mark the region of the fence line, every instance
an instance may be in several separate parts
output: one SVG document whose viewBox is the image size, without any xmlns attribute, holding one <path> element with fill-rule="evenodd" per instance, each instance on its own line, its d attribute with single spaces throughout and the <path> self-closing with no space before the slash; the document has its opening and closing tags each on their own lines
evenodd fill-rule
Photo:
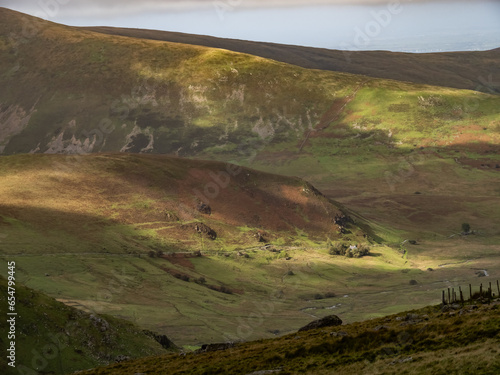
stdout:
<svg viewBox="0 0 500 375">
<path fill-rule="evenodd" d="M 472 286 L 473 285 L 469 284 L 469 297 L 466 301 L 461 286 L 458 287 L 458 295 L 454 287 L 442 291 L 442 302 L 443 306 L 450 304 L 459 303 L 463 304 L 467 302 L 471 302 L 477 300 L 487 300 L 489 304 L 493 299 L 500 297 L 500 284 L 498 280 L 496 281 L 497 293 L 496 295 L 493 291 L 494 285 L 492 285 L 492 282 L 489 282 L 488 289 L 483 290 L 483 285 L 481 282 L 478 292 L 473 293 Z"/>
</svg>

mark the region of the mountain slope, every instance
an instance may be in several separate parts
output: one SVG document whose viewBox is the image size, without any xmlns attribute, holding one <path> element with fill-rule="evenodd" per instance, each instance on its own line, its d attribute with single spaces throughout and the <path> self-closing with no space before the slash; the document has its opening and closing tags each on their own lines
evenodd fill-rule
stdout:
<svg viewBox="0 0 500 375">
<path fill-rule="evenodd" d="M 318 69 L 364 75 L 376 78 L 381 78 L 462 89 L 467 89 L 499 94 L 500 86 L 496 77 L 500 76 L 499 64 L 500 56 L 500 48 L 488 51 L 416 54 L 408 53 L 396 53 L 384 51 L 342 51 L 299 46 L 218 38 L 209 36 L 162 31 L 105 27 L 87 27 L 83 29 L 114 35 L 118 35 L 144 39 L 157 40 L 217 48 L 254 55 L 311 69 Z"/>
<path fill-rule="evenodd" d="M 106 35 L 46 22 L 2 8 L 0 34 L 2 38 L 0 90 L 0 150 L 5 154 L 32 152 L 51 153 L 73 153 L 118 151 L 164 153 L 230 160 L 246 161 L 267 150 L 277 150 L 292 153 L 309 152 L 315 136 L 330 140 L 328 147 L 351 149 L 353 142 L 362 146 L 369 141 L 384 148 L 394 147 L 437 146 L 436 134 L 444 144 L 483 141 L 489 143 L 497 142 L 496 123 L 492 120 L 498 113 L 498 96 L 376 79 L 348 74 L 305 69 L 253 56 L 217 49 L 172 43 Z M 461 128 L 464 136 L 456 140 L 453 128 Z M 478 127 L 486 129 L 479 139 L 476 133 Z"/>
<path fill-rule="evenodd" d="M 169 374 L 321 374 L 466 374 L 496 374 L 500 369 L 498 350 L 500 339 L 500 328 L 499 301 L 492 305 L 469 305 L 441 311 L 440 305 L 368 321 L 334 327 L 329 327 L 295 333 L 278 338 L 238 344 L 225 350 L 188 354 L 182 357 L 169 355 L 127 362 L 120 366 L 103 367 L 82 373 L 100 375 L 128 373 Z"/>
<path fill-rule="evenodd" d="M 168 352 L 155 340 L 152 332 L 143 331 L 129 322 L 109 316 L 101 316 L 95 313 L 91 314 L 68 306 L 32 289 L 23 286 L 17 282 L 14 286 L 16 299 L 15 310 L 15 326 L 2 319 L 0 326 L 2 352 L 6 353 L 10 343 L 7 338 L 10 326 L 15 327 L 15 361 L 16 367 L 8 366 L 5 354 L 0 360 L 0 367 L 5 375 L 22 373 L 27 374 L 48 373 L 61 375 L 102 365 L 119 362 L 128 359 L 162 354 Z M 7 279 L 0 276 L 0 302 L 7 307 Z M 176 346 L 172 344 L 168 351 L 175 351 Z M 163 338 L 165 346 L 169 339 Z"/>
</svg>

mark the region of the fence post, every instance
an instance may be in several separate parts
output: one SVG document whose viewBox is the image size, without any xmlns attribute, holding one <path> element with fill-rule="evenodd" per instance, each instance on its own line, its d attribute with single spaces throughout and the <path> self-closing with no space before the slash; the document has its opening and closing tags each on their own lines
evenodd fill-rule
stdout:
<svg viewBox="0 0 500 375">
<path fill-rule="evenodd" d="M 464 300 L 462 291 L 461 286 L 459 286 L 460 298 L 462 306 L 464 304 Z"/>
<path fill-rule="evenodd" d="M 443 289 L 442 294 L 442 302 L 443 306 L 446 305 L 445 295 L 445 291 Z"/>
<path fill-rule="evenodd" d="M 450 288 L 448 288 L 448 303 L 452 304 L 451 303 L 451 301 Z"/>
<path fill-rule="evenodd" d="M 499 282 L 497 279 L 497 284 L 498 296 L 500 299 L 500 287 Z"/>
<path fill-rule="evenodd" d="M 469 285 L 470 299 L 471 302 L 472 300 L 472 287 L 470 283 Z"/>
</svg>

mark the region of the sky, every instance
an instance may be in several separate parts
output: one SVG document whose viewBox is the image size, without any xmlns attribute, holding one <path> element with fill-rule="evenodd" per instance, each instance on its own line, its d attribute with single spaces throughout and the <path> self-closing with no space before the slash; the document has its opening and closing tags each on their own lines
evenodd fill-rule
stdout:
<svg viewBox="0 0 500 375">
<path fill-rule="evenodd" d="M 215 36 L 219 37 L 300 45 L 333 49 L 358 50 L 373 50 L 377 49 L 397 51 L 422 52 L 465 50 L 482 50 L 500 47 L 500 0 L 350 0 L 182 0 L 0 0 L 0 5 L 56 22 L 76 26 L 109 26 L 154 29 Z"/>
</svg>

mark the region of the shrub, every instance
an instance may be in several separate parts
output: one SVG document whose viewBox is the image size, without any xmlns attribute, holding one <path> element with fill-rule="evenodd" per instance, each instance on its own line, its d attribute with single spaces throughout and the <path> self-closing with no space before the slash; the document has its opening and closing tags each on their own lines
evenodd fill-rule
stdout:
<svg viewBox="0 0 500 375">
<path fill-rule="evenodd" d="M 350 246 L 344 243 L 338 243 L 331 246 L 329 252 L 332 255 L 338 255 L 345 256 L 351 258 L 360 258 L 370 254 L 370 249 L 366 244 L 362 244 L 355 246 Z"/>
<path fill-rule="evenodd" d="M 347 244 L 343 243 L 336 243 L 330 247 L 329 253 L 332 255 L 340 255 L 345 256 L 347 252 L 348 247 L 349 248 Z"/>
</svg>

